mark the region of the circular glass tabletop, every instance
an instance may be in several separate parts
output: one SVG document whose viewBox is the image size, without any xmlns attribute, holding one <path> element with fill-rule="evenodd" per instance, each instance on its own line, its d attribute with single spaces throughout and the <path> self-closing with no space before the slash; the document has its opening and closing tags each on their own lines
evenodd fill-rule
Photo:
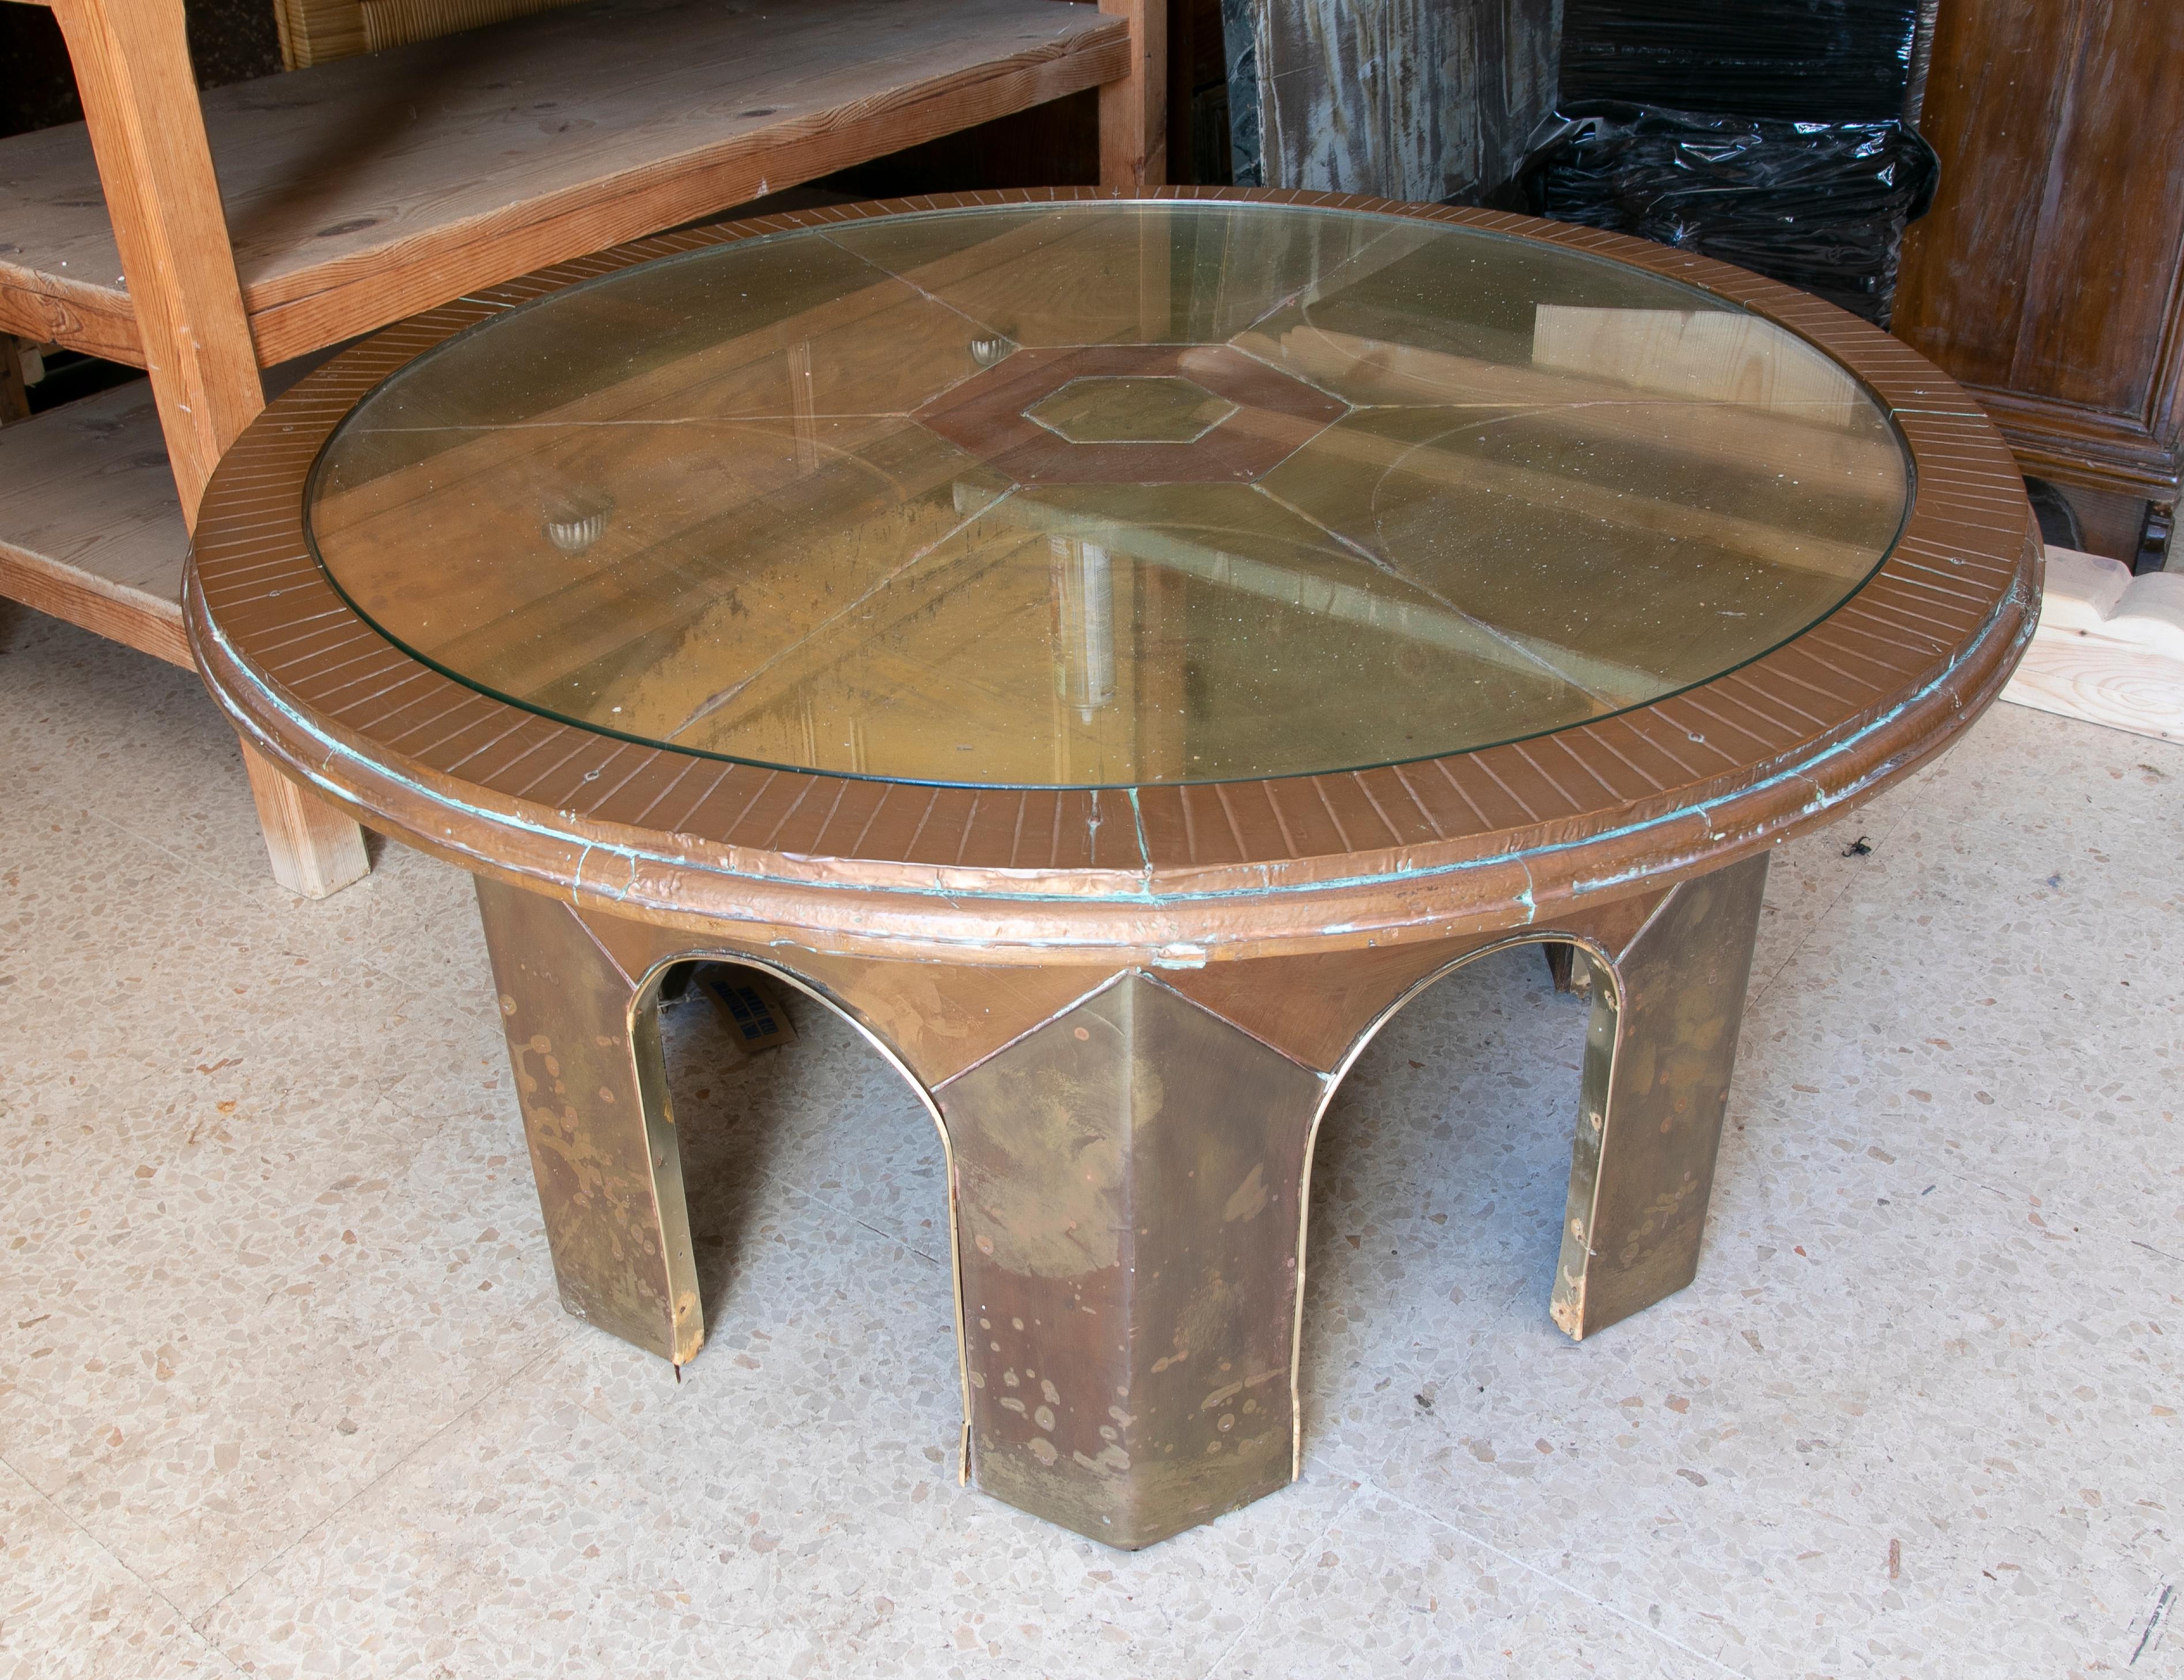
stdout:
<svg viewBox="0 0 2184 1680">
<path fill-rule="evenodd" d="M 1331 772 L 1460 752 L 1580 723 L 1716 677 L 1799 634 L 1855 592 L 1893 543 L 1910 498 L 1907 458 L 1886 414 L 1847 370 L 1801 339 L 1717 298 L 1616 263 L 1524 240 L 1416 220 L 1254 202 L 1090 203 L 942 210 L 814 225 L 626 269 L 499 315 L 412 362 L 362 401 L 326 445 L 309 492 L 308 531 L 323 565 L 356 609 L 406 650 L 476 689 L 571 723 L 694 753 L 821 772 L 968 786 L 1116 786 Z"/>
</svg>

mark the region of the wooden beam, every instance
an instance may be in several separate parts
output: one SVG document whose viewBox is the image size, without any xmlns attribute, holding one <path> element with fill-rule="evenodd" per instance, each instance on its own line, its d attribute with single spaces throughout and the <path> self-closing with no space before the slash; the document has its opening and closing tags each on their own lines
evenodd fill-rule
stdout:
<svg viewBox="0 0 2184 1680">
<path fill-rule="evenodd" d="M 1099 105 L 1101 185 L 1126 192 L 1167 183 L 1167 0 L 1099 0 L 1102 13 L 1127 19 L 1131 31 L 1131 69 L 1126 75 L 1100 86 Z"/>
<path fill-rule="evenodd" d="M 55 9 L 69 47 L 185 519 L 192 524 L 206 481 L 225 449 L 263 407 L 262 388 L 200 108 L 180 6 L 159 0 L 60 0 Z"/>
</svg>

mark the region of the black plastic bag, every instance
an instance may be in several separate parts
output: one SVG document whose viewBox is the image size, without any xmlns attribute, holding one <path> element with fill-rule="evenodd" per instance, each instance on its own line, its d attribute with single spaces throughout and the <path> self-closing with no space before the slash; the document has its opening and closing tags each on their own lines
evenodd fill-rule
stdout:
<svg viewBox="0 0 2184 1680">
<path fill-rule="evenodd" d="M 1552 219 L 1598 226 L 1696 251 L 1802 288 L 1885 326 L 1893 292 L 1897 253 L 1904 225 L 1925 211 L 1939 180 L 1939 161 L 1925 140 L 1897 122 L 1820 123 L 1690 112 L 1596 100 L 1559 111 L 1536 137 L 1514 184 L 1524 209 Z"/>
<path fill-rule="evenodd" d="M 1903 116 L 1913 80 L 1925 5 L 1917 0 L 1564 0 L 1560 98 L 1568 107 L 1591 100 L 1619 100 L 1672 109 L 1834 123 L 1878 122 Z"/>
</svg>

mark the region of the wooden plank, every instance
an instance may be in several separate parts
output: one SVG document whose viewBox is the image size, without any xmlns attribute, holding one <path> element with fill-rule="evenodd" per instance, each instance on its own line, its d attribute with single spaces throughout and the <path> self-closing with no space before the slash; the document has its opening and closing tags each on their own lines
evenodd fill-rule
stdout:
<svg viewBox="0 0 2184 1680">
<path fill-rule="evenodd" d="M 2168 8 L 2145 3 L 2108 7 L 2068 0 L 2025 6 L 2003 0 L 1952 0 L 1939 11 L 1925 125 L 1944 163 L 1935 209 L 1907 235 L 1894 330 L 1964 382 L 2004 431 L 2025 470 L 2081 488 L 2165 503 L 2175 498 L 2184 466 L 2184 208 L 2172 176 L 2182 107 L 2169 92 L 2184 74 L 2184 39 Z M 2087 258 L 2112 246 L 2129 253 L 2111 263 Z"/>
<path fill-rule="evenodd" d="M 1164 185 L 1167 181 L 1167 0 L 1098 0 L 1102 13 L 1125 19 L 1130 29 L 1133 50 L 1128 75 L 1102 86 L 1100 95 L 1100 182 L 1105 186 L 1128 190 Z"/>
<path fill-rule="evenodd" d="M 111 223 L 185 520 L 192 521 L 205 482 L 226 448 L 264 406 L 263 394 L 203 124 L 181 11 L 164 0 L 64 0 L 54 8 L 70 49 Z"/>
<path fill-rule="evenodd" d="M 2133 577 L 2128 567 L 2115 560 L 2065 549 L 2050 548 L 2041 618 L 2033 640 L 2002 699 L 2025 706 L 2158 738 L 2184 742 L 2184 575 L 2163 572 Z"/>
<path fill-rule="evenodd" d="M 0 430 L 0 594 L 179 665 L 191 665 L 178 598 L 188 537 L 148 383 L 139 380 Z"/>
<path fill-rule="evenodd" d="M 2089 6 L 2084 48 L 2043 185 L 2042 242 L 2050 259 L 2035 264 L 2028 279 L 2025 312 L 2008 385 L 2098 410 L 2148 417 L 2156 402 L 2164 336 L 2173 331 L 2174 287 L 2184 252 L 2184 194 L 2176 190 L 2172 150 L 2183 131 L 2172 116 L 2156 136 L 2147 131 L 2147 113 L 2176 108 L 2176 89 L 2184 83 L 2184 34 L 2173 11 L 2131 6 Z M 2131 256 L 2109 264 L 2085 259 L 2120 238 Z"/>
<path fill-rule="evenodd" d="M 1056 0 L 957 0 L 929 8 L 883 0 L 809 0 L 788 8 L 749 0 L 597 0 L 478 32 L 206 92 L 203 108 L 259 362 L 267 364 L 374 328 L 467 291 L 705 214 L 874 157 L 1127 75 L 1133 64 L 1128 19 Z M 0 140 L 0 220 L 14 250 L 0 253 L 0 328 L 113 354 L 133 333 L 131 302 L 82 128 L 66 126 Z"/>
</svg>

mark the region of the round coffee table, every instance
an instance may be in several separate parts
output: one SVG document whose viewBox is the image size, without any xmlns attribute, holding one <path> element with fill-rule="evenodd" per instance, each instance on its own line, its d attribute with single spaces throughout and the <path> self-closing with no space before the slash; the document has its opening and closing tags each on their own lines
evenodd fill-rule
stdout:
<svg viewBox="0 0 2184 1680">
<path fill-rule="evenodd" d="M 681 1363 L 704 1333 L 655 1010 L 664 970 L 697 955 L 762 967 L 847 1015 L 921 1093 L 943 1134 L 950 1175 L 967 1475 L 1000 1499 L 1117 1546 L 1142 1546 L 1291 1480 L 1306 1194 L 1315 1128 L 1346 1067 L 1393 1010 L 1457 964 L 1519 941 L 1590 966 L 1594 1003 L 1552 1315 L 1582 1338 L 1694 1277 L 1770 847 L 1910 769 L 1993 699 L 2032 626 L 2039 549 L 2010 454 L 1964 392 L 1904 347 L 1827 304 L 1675 249 L 1490 213 L 1304 194 L 1176 192 L 1132 202 L 1062 192 L 948 198 L 772 218 L 642 242 L 427 312 L 343 354 L 271 406 L 225 459 L 203 503 L 186 606 L 211 687 L 251 742 L 359 819 L 473 871 L 563 1301 L 572 1313 Z"/>
</svg>

